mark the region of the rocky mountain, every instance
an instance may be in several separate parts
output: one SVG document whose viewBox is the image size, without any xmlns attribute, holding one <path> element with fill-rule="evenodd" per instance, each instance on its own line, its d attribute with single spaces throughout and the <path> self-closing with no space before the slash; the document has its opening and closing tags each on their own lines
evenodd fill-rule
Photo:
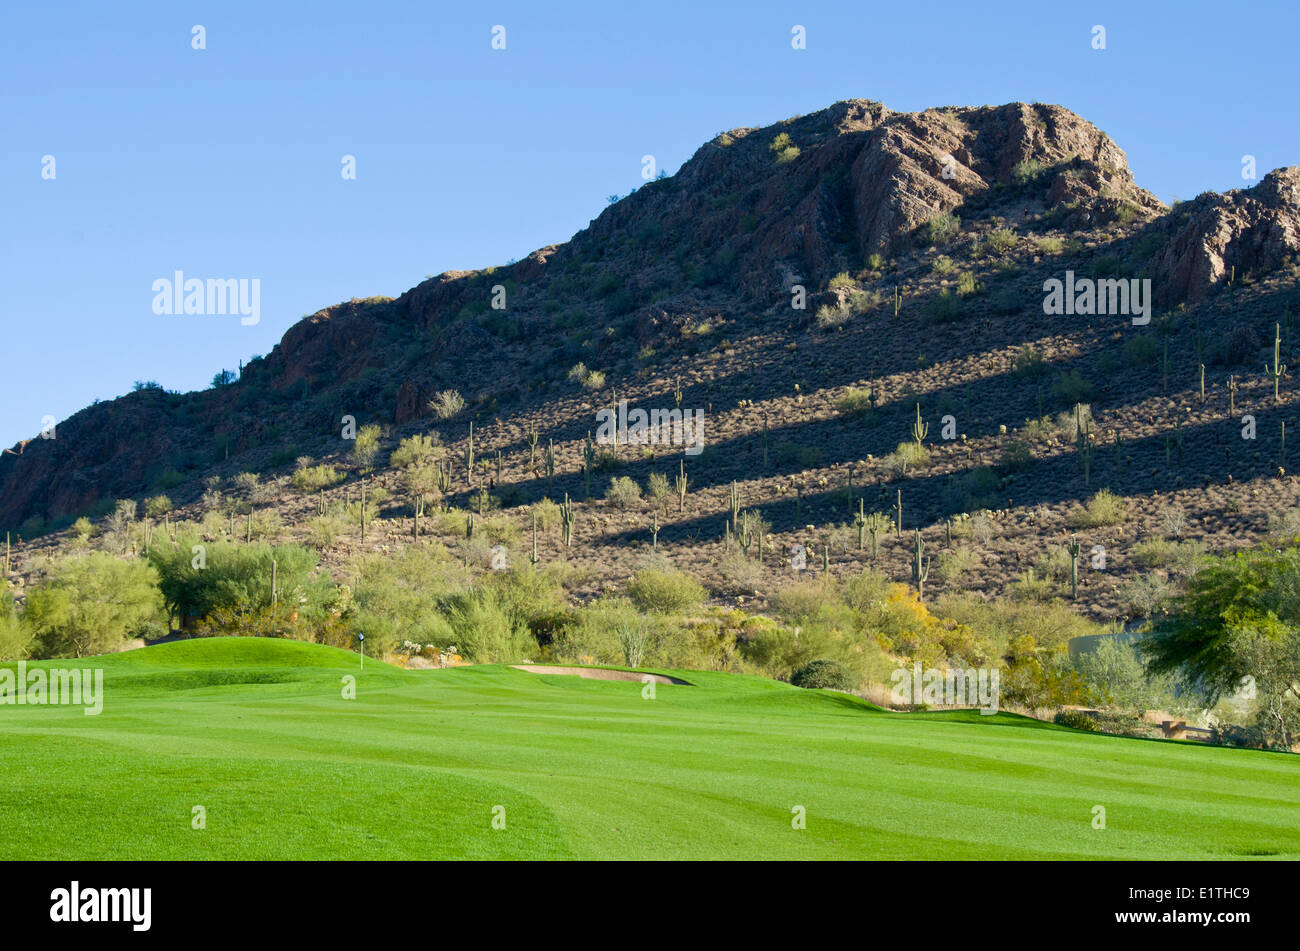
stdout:
<svg viewBox="0 0 1300 951">
<path fill-rule="evenodd" d="M 688 458 L 695 511 L 662 511 L 667 542 L 720 535 L 731 481 L 745 481 L 745 505 L 761 508 L 784 545 L 812 524 L 831 531 L 854 514 L 837 493 L 851 471 L 869 507 L 906 496 L 907 526 L 942 534 L 947 518 L 980 509 L 1027 528 L 981 584 L 993 592 L 1011 583 L 1047 536 L 1061 536 L 1069 508 L 1104 484 L 1149 515 L 1173 505 L 1212 521 L 1192 532 L 1213 548 L 1265 530 L 1268 511 L 1297 502 L 1272 432 L 1297 405 L 1283 376 L 1278 400 L 1261 369 L 1278 342 L 1281 362 L 1295 356 L 1296 256 L 1300 249 L 1300 168 L 1274 170 L 1254 187 L 1167 206 L 1136 184 L 1122 149 L 1089 122 L 1060 106 L 1018 103 L 895 113 L 877 101 L 851 100 L 767 127 L 733 129 L 704 144 L 676 175 L 647 183 L 609 207 L 573 238 L 500 268 L 440 273 L 393 299 L 350 300 L 303 318 L 231 385 L 183 395 L 148 389 L 86 408 L 58 425 L 56 437 L 17 444 L 0 458 L 0 525 L 48 547 L 75 516 L 105 512 L 113 499 L 167 492 L 188 514 L 200 515 L 204 479 L 251 471 L 278 485 L 289 530 L 305 507 L 284 484 L 300 456 L 348 463 L 341 418 L 385 425 L 387 442 L 430 430 L 458 456 L 473 420 L 480 458 L 503 458 L 484 478 L 509 510 L 558 492 L 584 497 L 584 444 L 599 409 L 620 398 L 648 406 L 674 406 L 676 390 L 707 415 L 708 449 L 699 460 Z M 1149 325 L 1098 313 L 1069 318 L 1044 314 L 1044 283 L 1068 274 L 1091 280 L 1150 281 L 1156 309 Z M 593 498 L 594 549 L 614 551 L 643 536 L 650 509 L 608 512 Z M 635 479 L 679 468 L 672 451 L 625 448 L 613 465 Z M 1068 421 L 1046 421 L 1088 405 L 1096 458 L 1085 475 Z M 927 462 L 899 467 L 896 453 L 917 413 L 929 427 Z M 1225 402 L 1231 376 L 1234 415 L 1253 407 L 1267 436 L 1243 446 Z M 559 489 L 549 485 L 525 439 L 531 426 L 554 448 Z M 453 388 L 468 406 L 447 420 L 432 417 L 428 403 Z M 1253 478 L 1255 495 L 1234 503 L 1234 529 L 1211 511 Z M 616 554 L 596 572 L 617 576 Z M 472 473 L 459 485 L 468 505 Z"/>
</svg>

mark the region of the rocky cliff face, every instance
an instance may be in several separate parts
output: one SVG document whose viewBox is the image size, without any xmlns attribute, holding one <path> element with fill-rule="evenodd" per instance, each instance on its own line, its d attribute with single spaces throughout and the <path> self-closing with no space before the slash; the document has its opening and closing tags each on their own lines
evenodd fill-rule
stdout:
<svg viewBox="0 0 1300 951">
<path fill-rule="evenodd" d="M 767 127 L 735 129 L 704 144 L 675 176 L 645 185 L 609 208 L 569 242 L 544 248 L 507 267 L 478 272 L 446 271 L 397 297 L 345 302 L 304 318 L 232 386 L 193 394 L 138 393 L 85 409 L 59 426 L 57 438 L 14 447 L 0 458 L 0 527 L 16 528 L 32 516 L 51 519 L 82 514 L 99 499 L 143 495 L 163 481 L 190 480 L 172 493 L 195 495 L 206 467 L 230 456 L 250 468 L 264 467 L 328 431 L 347 412 L 401 425 L 417 420 L 438 388 L 456 386 L 470 399 L 527 402 L 527 374 L 555 369 L 629 338 L 645 350 L 736 314 L 765 314 L 786 320 L 792 285 L 803 284 L 815 298 L 839 272 L 863 270 L 874 256 L 898 257 L 927 244 L 927 223 L 948 211 L 968 222 L 996 212 L 1049 220 L 1062 232 L 1090 232 L 1098 242 L 1113 238 L 1099 229 L 1149 229 L 1162 237 L 1146 266 L 1163 306 L 1203 299 L 1227 274 L 1280 266 L 1300 245 L 1300 169 L 1278 170 L 1251 190 L 1204 196 L 1171 211 L 1135 183 L 1121 149 L 1092 124 L 1060 106 L 1021 103 L 896 114 L 877 101 L 851 100 Z M 508 311 L 494 312 L 486 301 L 498 284 L 510 295 Z"/>
<path fill-rule="evenodd" d="M 1292 167 L 1272 171 L 1255 187 L 1218 194 L 1206 194 L 1176 209 L 1170 227 L 1173 234 L 1153 262 L 1153 286 L 1166 306 L 1181 302 L 1195 303 L 1204 300 L 1215 285 L 1247 272 L 1272 270 L 1296 258 L 1300 251 L 1300 168 Z"/>
</svg>

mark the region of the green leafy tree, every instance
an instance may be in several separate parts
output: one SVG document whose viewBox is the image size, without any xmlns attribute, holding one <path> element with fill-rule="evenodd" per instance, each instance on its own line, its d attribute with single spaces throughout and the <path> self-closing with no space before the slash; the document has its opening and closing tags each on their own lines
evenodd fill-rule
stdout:
<svg viewBox="0 0 1300 951">
<path fill-rule="evenodd" d="M 156 571 L 166 610 L 182 623 L 188 618 L 201 618 L 220 608 L 248 611 L 271 606 L 273 600 L 272 581 L 274 573 L 275 589 L 274 600 L 279 604 L 293 606 L 318 602 L 326 596 L 329 581 L 312 575 L 319 559 L 316 551 L 296 545 L 240 544 L 221 542 L 204 545 L 194 536 L 179 539 L 175 547 L 164 545 L 151 550 L 149 559 Z"/>
<path fill-rule="evenodd" d="M 0 593 L 0 661 L 21 660 L 29 657 L 34 638 L 29 626 L 23 622 L 17 611 L 12 592 L 6 582 Z"/>
<path fill-rule="evenodd" d="M 1252 685 L 1257 695 L 1260 714 L 1279 745 L 1289 746 L 1294 741 L 1300 705 L 1300 548 L 1276 549 L 1265 547 L 1209 560 L 1205 568 L 1188 581 L 1187 593 L 1176 599 L 1174 611 L 1141 643 L 1152 673 L 1181 671 L 1193 685 L 1201 689 L 1210 703 Z"/>
<path fill-rule="evenodd" d="M 144 561 L 120 559 L 101 552 L 93 552 L 86 555 L 67 558 L 55 564 L 44 581 L 28 595 L 23 619 L 40 642 L 42 651 L 45 655 L 82 657 L 111 651 L 147 623 L 160 618 L 163 604 L 157 585 L 158 575 L 154 567 Z"/>
</svg>

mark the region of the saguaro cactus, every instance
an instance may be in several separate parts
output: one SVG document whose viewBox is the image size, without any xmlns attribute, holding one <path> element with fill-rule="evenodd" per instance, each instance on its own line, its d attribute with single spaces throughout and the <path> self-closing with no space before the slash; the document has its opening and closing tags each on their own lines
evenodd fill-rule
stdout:
<svg viewBox="0 0 1300 951">
<path fill-rule="evenodd" d="M 572 531 L 575 519 L 572 504 L 566 492 L 563 504 L 560 506 L 560 510 L 562 530 L 562 540 L 565 547 L 571 547 Z"/>
<path fill-rule="evenodd" d="M 740 509 L 740 498 L 737 485 L 733 480 L 729 492 L 729 505 L 731 513 L 731 525 L 734 532 L 737 528 Z"/>
<path fill-rule="evenodd" d="M 1067 546 L 1067 550 L 1071 557 L 1071 595 L 1072 599 L 1077 599 L 1078 577 L 1078 560 L 1081 549 L 1081 545 L 1076 535 L 1072 535 L 1070 541 Z"/>
<path fill-rule="evenodd" d="M 923 441 L 928 434 L 928 424 L 925 424 L 922 420 L 919 403 L 916 403 L 916 418 L 911 428 L 911 433 L 914 441 L 919 449 L 922 445 Z"/>
<path fill-rule="evenodd" d="M 1288 367 L 1280 362 L 1281 344 L 1281 335 L 1280 324 L 1276 324 L 1273 364 L 1270 368 L 1266 363 L 1265 370 L 1266 374 L 1273 382 L 1275 404 L 1280 401 L 1279 390 L 1279 382 Z"/>
<path fill-rule="evenodd" d="M 535 468 L 535 456 L 536 450 L 539 440 L 539 433 L 535 423 L 529 423 L 527 430 L 527 441 L 530 448 L 530 469 Z"/>
<path fill-rule="evenodd" d="M 548 444 L 545 461 L 547 481 L 547 487 L 548 497 L 551 492 L 555 470 L 555 456 L 553 448 L 553 441 L 548 439 Z"/>
<path fill-rule="evenodd" d="M 1235 375 L 1230 375 L 1228 383 L 1226 388 L 1229 396 L 1230 408 L 1230 416 L 1235 416 L 1235 397 L 1238 391 L 1238 385 L 1235 380 Z"/>
<path fill-rule="evenodd" d="M 1076 446 L 1080 462 L 1085 478 L 1085 487 L 1090 483 L 1090 474 L 1093 460 L 1094 446 L 1092 441 L 1091 422 L 1083 417 L 1080 404 L 1076 404 L 1075 412 L 1076 418 Z"/>
<path fill-rule="evenodd" d="M 896 517 L 895 525 L 896 535 L 901 537 L 901 530 L 903 522 L 903 504 L 901 498 L 901 488 L 897 492 L 896 502 L 893 507 Z"/>
<path fill-rule="evenodd" d="M 590 478 L 596 457 L 596 452 L 591 433 L 589 430 L 583 452 L 584 456 L 584 464 L 583 468 L 584 482 L 584 493 L 586 498 L 590 500 Z"/>
<path fill-rule="evenodd" d="M 684 504 L 687 493 L 688 483 L 688 478 L 684 468 L 684 459 L 679 462 L 679 475 L 675 480 L 675 486 L 679 499 L 679 514 L 684 512 Z"/>
<path fill-rule="evenodd" d="M 472 480 L 474 460 L 473 435 L 473 422 L 469 422 L 469 434 L 465 452 L 465 459 L 467 475 L 467 484 L 472 485 Z"/>
<path fill-rule="evenodd" d="M 916 529 L 912 562 L 912 579 L 918 591 L 918 596 L 924 598 L 924 584 L 930 574 L 930 557 L 923 557 L 924 545 L 919 529 Z"/>
</svg>

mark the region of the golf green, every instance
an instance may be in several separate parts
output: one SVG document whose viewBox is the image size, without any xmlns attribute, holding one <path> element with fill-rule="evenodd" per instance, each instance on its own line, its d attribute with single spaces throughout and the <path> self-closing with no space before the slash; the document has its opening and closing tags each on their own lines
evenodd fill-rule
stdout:
<svg viewBox="0 0 1300 951">
<path fill-rule="evenodd" d="M 103 668 L 103 712 L 87 716 L 81 706 L 0 706 L 0 855 L 7 859 L 283 859 L 474 858 L 1205 859 L 1255 856 L 1300 857 L 1300 757 L 1081 733 L 1009 714 L 883 712 L 854 697 L 735 674 L 665 670 L 690 685 L 646 685 L 490 666 L 405 671 L 337 649 L 280 640 L 224 638 L 179 642 L 88 660 L 29 663 L 28 668 Z"/>
</svg>

